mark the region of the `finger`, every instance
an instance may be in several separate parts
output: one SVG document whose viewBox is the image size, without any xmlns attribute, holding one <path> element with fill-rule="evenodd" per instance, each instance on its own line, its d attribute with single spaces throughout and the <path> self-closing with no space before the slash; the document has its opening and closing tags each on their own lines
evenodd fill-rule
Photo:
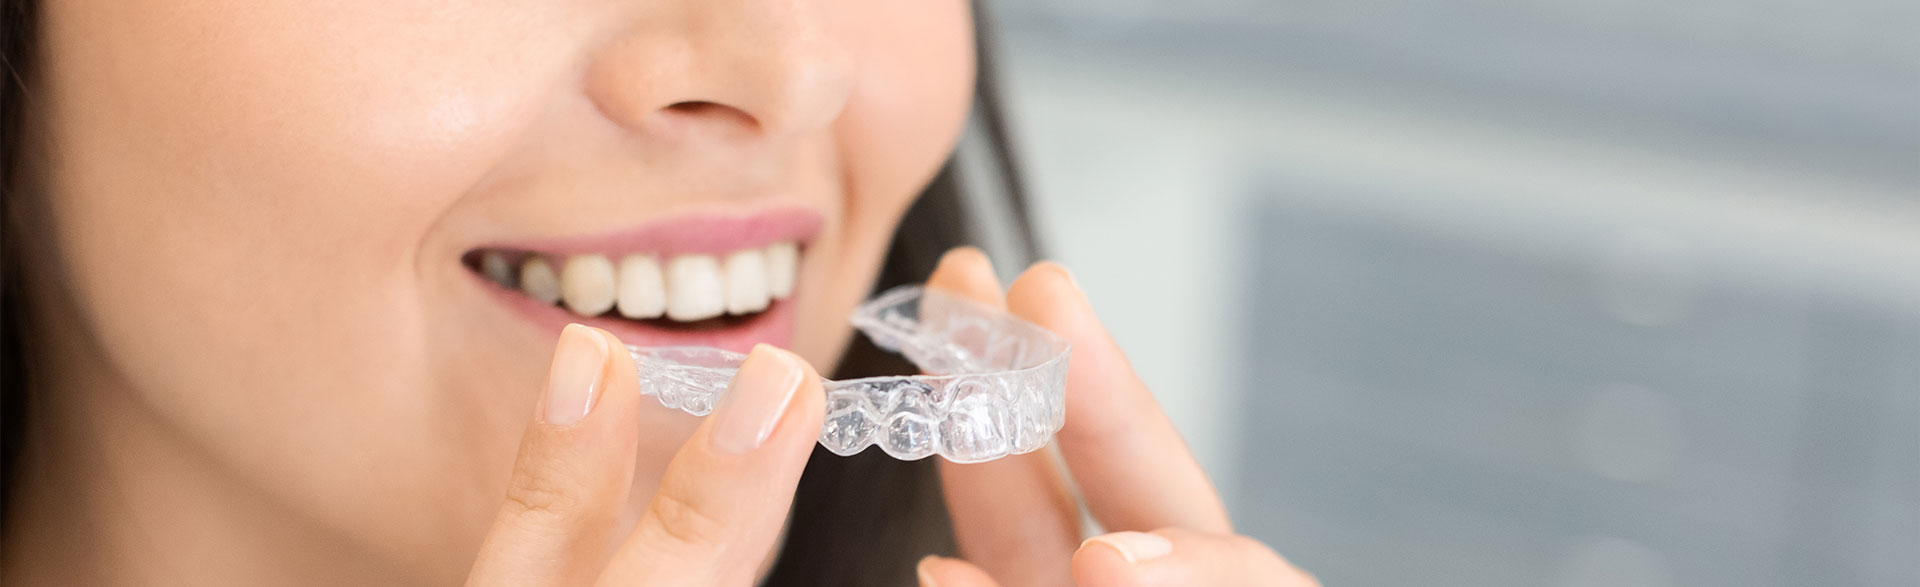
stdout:
<svg viewBox="0 0 1920 587">
<path fill-rule="evenodd" d="M 1004 308 L 1005 304 L 1003 289 L 986 254 L 979 249 L 972 247 L 958 247 L 946 252 L 941 258 L 926 283 L 927 287 L 944 291 L 996 308 Z"/>
<path fill-rule="evenodd" d="M 1170 421 L 1100 322 L 1068 271 L 1054 263 L 1041 262 L 1025 271 L 1007 292 L 1010 312 L 1055 332 L 1072 343 L 1066 394 L 1066 421 L 1057 438 L 1062 455 L 1094 517 L 1109 530 L 1146 530 L 1173 526 L 1228 534 L 1232 528 L 1218 495 Z"/>
<path fill-rule="evenodd" d="M 1209 533 L 1170 528 L 1148 533 L 1126 531 L 1090 538 L 1073 557 L 1074 584 L 1083 587 L 1183 586 L 1210 585 L 1260 585 L 1278 587 L 1319 587 L 1317 580 L 1289 563 L 1265 545 L 1245 536 Z"/>
<path fill-rule="evenodd" d="M 750 585 L 782 529 L 799 478 L 821 428 L 824 411 L 821 380 L 811 367 L 794 354 L 764 344 L 754 348 L 713 411 L 670 462 L 660 487 L 635 528 L 608 565 L 601 583 L 615 585 Z"/>
<path fill-rule="evenodd" d="M 963 560 L 932 556 L 927 556 L 918 563 L 916 570 L 920 587 L 999 587 L 1000 583 L 996 582 L 986 571 Z"/>
<path fill-rule="evenodd" d="M 467 583 L 480 586 L 535 585 L 582 585 L 591 583 L 614 545 L 614 524 L 626 500 L 633 475 L 639 394 L 631 359 L 618 339 L 604 331 L 573 323 L 562 330 L 538 408 L 524 435 L 504 503 L 485 539 Z"/>
<path fill-rule="evenodd" d="M 1079 543 L 1078 510 L 1049 452 L 1038 451 L 982 463 L 958 464 L 942 459 L 939 465 L 942 486 L 960 554 L 1007 585 L 1063 585 L 1070 577 L 1069 557 Z M 1001 287 L 986 256 L 975 248 L 958 248 L 945 254 L 926 284 L 998 308 L 1005 307 Z"/>
</svg>

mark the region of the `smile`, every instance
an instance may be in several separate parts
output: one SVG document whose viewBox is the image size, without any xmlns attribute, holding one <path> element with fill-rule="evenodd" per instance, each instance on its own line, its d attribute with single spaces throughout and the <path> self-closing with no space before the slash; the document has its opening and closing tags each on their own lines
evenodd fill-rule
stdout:
<svg viewBox="0 0 1920 587">
<path fill-rule="evenodd" d="M 624 232 L 591 237 L 482 247 L 463 255 L 463 263 L 517 308 L 556 331 L 567 322 L 580 322 L 608 329 L 630 344 L 703 344 L 741 350 L 759 341 L 785 346 L 791 330 L 790 312 L 783 311 L 795 294 L 803 250 L 819 227 L 818 215 L 806 210 L 776 210 L 748 216 L 692 215 L 673 217 Z"/>
<path fill-rule="evenodd" d="M 631 320 L 663 318 L 674 322 L 691 323 L 723 316 L 746 316 L 765 311 L 773 301 L 786 299 L 792 294 L 798 263 L 798 245 L 793 242 L 782 242 L 720 254 L 683 254 L 663 260 L 653 253 L 629 253 L 619 257 L 617 264 L 608 254 L 571 255 L 560 261 L 536 254 L 488 250 L 479 254 L 481 275 L 505 288 L 516 288 L 524 295 L 547 304 L 559 304 L 583 318 L 614 314 Z"/>
</svg>

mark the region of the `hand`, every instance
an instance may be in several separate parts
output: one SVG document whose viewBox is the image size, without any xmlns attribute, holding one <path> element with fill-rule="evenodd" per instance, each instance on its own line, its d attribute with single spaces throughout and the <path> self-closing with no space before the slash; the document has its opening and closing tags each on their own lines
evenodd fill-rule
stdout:
<svg viewBox="0 0 1920 587">
<path fill-rule="evenodd" d="M 922 587 L 1063 585 L 1100 586 L 1168 585 L 1191 586 L 1240 585 L 1312 586 L 1318 583 L 1260 542 L 1234 533 L 1219 496 L 1147 388 L 1134 375 L 1124 355 L 1106 332 L 1067 271 L 1051 263 L 1035 264 L 1003 293 L 984 254 L 972 249 L 956 249 L 945 256 L 927 285 L 999 307 L 1059 334 L 1073 343 L 1066 393 L 1067 419 L 1057 438 L 1058 447 L 1094 518 L 1111 533 L 1080 541 L 1078 511 L 1050 454 L 1044 450 L 979 464 L 940 463 L 943 484 L 963 560 L 931 557 L 919 563 Z"/>
<path fill-rule="evenodd" d="M 821 428 L 824 410 L 820 379 L 803 359 L 765 344 L 754 349 L 718 405 L 673 458 L 658 491 L 629 534 L 618 535 L 634 472 L 642 400 L 631 357 L 613 334 L 573 324 L 560 335 L 540 409 L 525 434 L 506 497 L 467 580 L 469 586 L 751 585 L 779 534 L 799 478 Z"/>
</svg>

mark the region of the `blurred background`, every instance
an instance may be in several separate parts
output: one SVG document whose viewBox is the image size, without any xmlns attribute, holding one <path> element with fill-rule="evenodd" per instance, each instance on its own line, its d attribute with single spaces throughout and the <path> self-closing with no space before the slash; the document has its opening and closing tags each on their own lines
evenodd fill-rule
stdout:
<svg viewBox="0 0 1920 587">
<path fill-rule="evenodd" d="M 1451 0 L 1188 0 L 1024 0 L 995 3 L 1005 88 L 1044 246 L 1072 268 L 1224 492 L 1240 526 L 1333 585 L 1879 585 L 1920 586 L 1920 3 L 1909 0 Z"/>
</svg>

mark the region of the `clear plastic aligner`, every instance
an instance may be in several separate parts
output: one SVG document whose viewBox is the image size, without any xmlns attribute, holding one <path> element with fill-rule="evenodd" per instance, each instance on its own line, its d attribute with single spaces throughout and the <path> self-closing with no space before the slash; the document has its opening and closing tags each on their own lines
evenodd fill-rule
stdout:
<svg viewBox="0 0 1920 587">
<path fill-rule="evenodd" d="M 850 321 L 881 348 L 898 353 L 931 375 L 877 377 L 824 382 L 827 415 L 818 441 L 836 455 L 852 455 L 876 444 L 896 459 L 915 460 L 936 454 L 958 463 L 981 462 L 1040 449 L 1064 423 L 1064 393 L 1070 345 L 1047 330 L 986 305 L 915 285 L 891 289 L 857 308 Z M 710 413 L 746 355 L 710 347 L 629 347 L 637 363 L 642 393 L 656 395 L 663 405 L 700 416 Z"/>
</svg>

